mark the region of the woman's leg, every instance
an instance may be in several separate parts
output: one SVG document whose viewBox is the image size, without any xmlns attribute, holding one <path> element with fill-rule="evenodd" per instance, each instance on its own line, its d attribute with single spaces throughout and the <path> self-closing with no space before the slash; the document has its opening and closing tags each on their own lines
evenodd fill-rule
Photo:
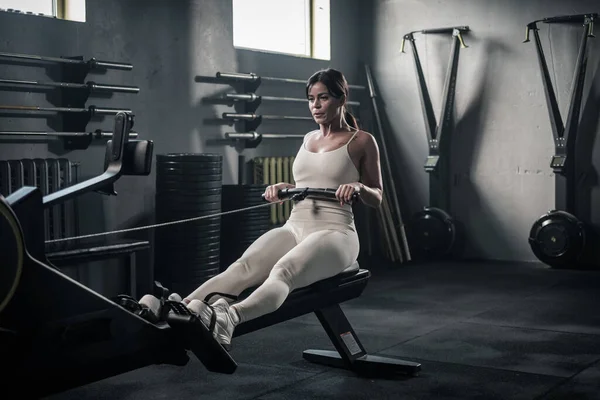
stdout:
<svg viewBox="0 0 600 400">
<path fill-rule="evenodd" d="M 236 323 L 247 321 L 272 312 L 278 309 L 283 303 L 292 290 L 307 286 L 313 283 L 336 275 L 352 264 L 357 259 L 359 251 L 359 240 L 357 234 L 351 230 L 324 230 L 311 233 L 297 245 L 276 262 L 263 284 L 244 300 L 231 306 L 231 310 L 235 311 Z"/>
<path fill-rule="evenodd" d="M 279 259 L 297 245 L 296 238 L 287 225 L 268 231 L 251 244 L 238 260 L 233 263 L 224 271 L 208 280 L 187 296 L 183 301 L 187 303 L 194 299 L 204 301 L 207 295 L 217 292 L 238 296 L 244 289 L 261 284 L 268 276 L 270 271 Z M 210 302 L 216 300 L 220 296 L 215 296 Z"/>
<path fill-rule="evenodd" d="M 238 260 L 229 266 L 226 270 L 205 282 L 184 299 L 184 303 L 189 303 L 195 299 L 202 301 L 211 293 L 218 292 L 237 296 L 246 288 L 258 285 L 268 277 L 270 271 L 279 259 L 296 245 L 297 241 L 289 226 L 285 224 L 283 227 L 275 228 L 262 235 L 254 242 L 248 248 Z M 148 294 L 139 299 L 139 303 L 147 308 L 157 317 L 160 312 L 160 301 L 152 295 Z M 220 297 L 216 296 L 211 302 Z"/>
</svg>

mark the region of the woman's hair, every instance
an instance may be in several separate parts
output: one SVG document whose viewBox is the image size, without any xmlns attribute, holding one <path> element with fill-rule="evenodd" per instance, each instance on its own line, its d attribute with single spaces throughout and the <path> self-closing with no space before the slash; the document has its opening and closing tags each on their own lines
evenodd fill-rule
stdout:
<svg viewBox="0 0 600 400">
<path fill-rule="evenodd" d="M 345 97 L 345 102 L 343 110 L 343 117 L 346 123 L 354 129 L 358 129 L 358 124 L 355 118 L 349 110 L 347 104 L 349 96 L 349 86 L 344 76 L 340 71 L 330 68 L 315 72 L 308 80 L 306 86 L 306 97 L 308 98 L 310 88 L 316 83 L 320 82 L 326 86 L 331 96 L 338 98 Z"/>
</svg>

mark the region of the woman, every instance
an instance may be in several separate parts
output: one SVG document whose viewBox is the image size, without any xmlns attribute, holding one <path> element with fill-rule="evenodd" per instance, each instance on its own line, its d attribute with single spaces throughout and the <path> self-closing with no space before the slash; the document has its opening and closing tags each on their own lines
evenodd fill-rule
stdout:
<svg viewBox="0 0 600 400">
<path fill-rule="evenodd" d="M 206 282 L 182 300 L 208 327 L 213 313 L 217 314 L 213 335 L 228 351 L 235 325 L 277 310 L 293 290 L 336 275 L 356 261 L 359 253 L 359 242 L 350 201 L 357 192 L 361 201 L 370 207 L 378 207 L 382 200 L 382 183 L 378 146 L 372 135 L 359 129 L 355 119 L 346 108 L 349 92 L 348 84 L 343 74 L 333 68 L 316 72 L 309 79 L 305 90 L 311 114 L 320 128 L 306 135 L 294 161 L 293 169 L 294 179 L 298 187 L 337 188 L 336 197 L 340 203 L 307 198 L 295 204 L 285 225 L 268 231 L 254 242 L 241 257 L 224 271 Z M 279 202 L 278 191 L 296 186 L 282 182 L 266 188 L 264 195 L 269 202 Z M 255 286 L 259 287 L 242 301 L 229 303 L 227 299 L 234 301 L 243 290 Z M 150 305 L 156 299 L 146 295 L 139 303 Z"/>
</svg>

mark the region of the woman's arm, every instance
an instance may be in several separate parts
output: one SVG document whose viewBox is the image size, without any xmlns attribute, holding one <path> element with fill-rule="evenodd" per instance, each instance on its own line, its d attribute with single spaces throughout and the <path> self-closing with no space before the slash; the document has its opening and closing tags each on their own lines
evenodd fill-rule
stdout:
<svg viewBox="0 0 600 400">
<path fill-rule="evenodd" d="M 380 162 L 379 148 L 375 139 L 371 134 L 365 132 L 364 154 L 361 161 L 361 182 L 359 182 L 360 192 L 360 198 L 363 203 L 371 207 L 376 208 L 381 205 L 383 196 L 383 186 Z"/>
<path fill-rule="evenodd" d="M 370 133 L 362 131 L 364 134 L 361 139 L 363 150 L 363 154 L 360 162 L 361 178 L 361 182 L 355 182 L 342 185 L 338 188 L 336 195 L 341 203 L 350 201 L 353 193 L 360 192 L 360 199 L 365 205 L 376 208 L 381 205 L 383 193 L 383 185 L 380 164 L 379 149 L 375 139 Z"/>
</svg>

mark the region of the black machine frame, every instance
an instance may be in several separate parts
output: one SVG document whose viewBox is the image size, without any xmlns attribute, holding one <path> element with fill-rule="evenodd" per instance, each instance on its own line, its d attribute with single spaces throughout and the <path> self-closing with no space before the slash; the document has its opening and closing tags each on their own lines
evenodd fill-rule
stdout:
<svg viewBox="0 0 600 400">
<path fill-rule="evenodd" d="M 405 42 L 410 41 L 417 76 L 420 99 L 424 118 L 428 147 L 428 154 L 424 167 L 429 177 L 429 204 L 413 216 L 410 223 L 410 229 L 415 253 L 421 256 L 438 258 L 455 257 L 460 255 L 463 238 L 463 228 L 450 214 L 451 206 L 451 193 L 450 188 L 451 176 L 451 139 L 453 128 L 453 115 L 455 100 L 455 94 L 460 48 L 467 48 L 462 37 L 462 33 L 471 31 L 469 26 L 450 27 L 420 30 L 407 33 L 403 38 L 401 51 L 404 52 Z M 414 37 L 414 33 L 429 34 L 452 34 L 452 41 L 450 55 L 443 92 L 443 97 L 439 123 L 437 122 Z"/>
<path fill-rule="evenodd" d="M 594 37 L 593 30 L 594 20 L 599 17 L 597 13 L 557 16 L 534 21 L 527 25 L 525 43 L 530 42 L 530 32 L 533 31 L 537 58 L 541 73 L 555 148 L 550 164 L 555 176 L 555 208 L 537 219 L 530 230 L 529 241 L 532 250 L 539 260 L 553 267 L 573 267 L 594 262 L 590 244 L 595 236 L 589 224 L 581 220 L 577 204 L 577 188 L 579 177 L 577 173 L 576 145 L 579 128 L 581 107 L 588 59 L 588 39 Z M 575 68 L 567 118 L 564 125 L 538 31 L 538 22 L 548 23 L 582 23 L 582 30 Z"/>
<path fill-rule="evenodd" d="M 71 279 L 48 261 L 45 252 L 43 230 L 44 208 L 93 190 L 111 191 L 110 186 L 126 172 L 131 175 L 148 175 L 151 163 L 146 162 L 151 155 L 149 141 L 128 141 L 132 120 L 127 113 L 117 113 L 113 141 L 108 146 L 106 171 L 101 175 L 43 197 L 37 187 L 22 187 L 5 198 L 0 195 L 0 232 L 3 238 L 0 247 L 3 258 L 3 268 L 0 272 L 0 291 L 0 355 L 9 368 L 2 376 L 3 390 L 22 398 L 41 397 L 60 392 L 154 364 L 185 365 L 189 360 L 189 350 L 197 357 L 209 371 L 230 374 L 235 372 L 237 364 L 223 346 L 212 340 L 210 332 L 192 316 L 175 313 L 153 324 L 117 299 L 110 299 Z M 308 361 L 351 370 L 360 375 L 375 377 L 418 374 L 421 363 L 368 355 L 339 304 L 360 296 L 368 283 L 370 272 L 355 265 L 336 276 L 293 291 L 283 305 L 275 312 L 241 324 L 236 329 L 234 336 L 240 336 L 314 311 L 337 351 L 307 350 L 302 355 Z M 288 192 L 283 195 L 307 195 L 334 196 L 336 191 L 324 190 L 318 191 Z M 168 294 L 157 282 L 155 290 L 164 300 Z M 27 385 L 23 386 L 20 378 L 27 379 Z M 139 152 L 129 147 L 141 147 Z"/>
</svg>

